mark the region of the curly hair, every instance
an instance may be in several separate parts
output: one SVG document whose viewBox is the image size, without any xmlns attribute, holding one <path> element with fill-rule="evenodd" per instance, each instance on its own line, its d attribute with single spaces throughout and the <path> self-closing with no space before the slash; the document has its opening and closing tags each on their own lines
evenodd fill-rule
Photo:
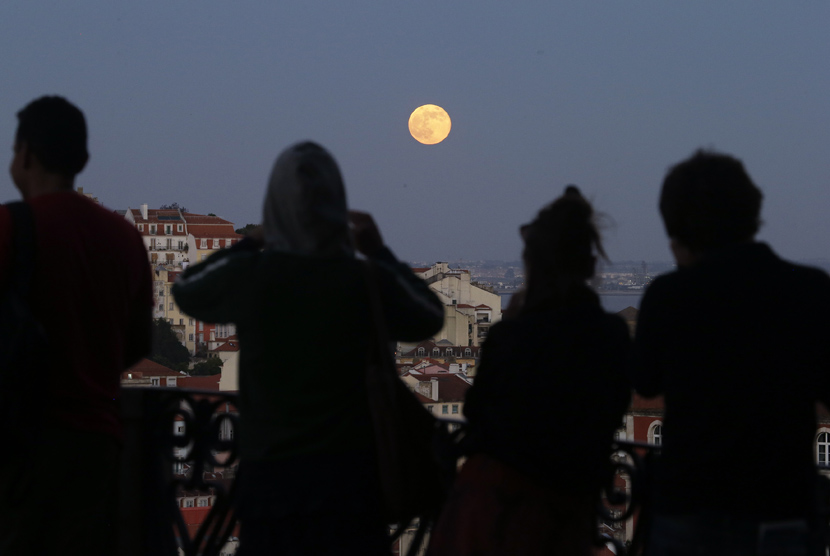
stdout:
<svg viewBox="0 0 830 556">
<path fill-rule="evenodd" d="M 746 171 L 741 161 L 729 155 L 700 149 L 688 159 L 677 164 L 670 169 L 663 182 L 659 206 L 668 235 L 695 251 L 701 252 L 753 239 L 760 226 L 760 213 L 763 196 Z"/>
</svg>

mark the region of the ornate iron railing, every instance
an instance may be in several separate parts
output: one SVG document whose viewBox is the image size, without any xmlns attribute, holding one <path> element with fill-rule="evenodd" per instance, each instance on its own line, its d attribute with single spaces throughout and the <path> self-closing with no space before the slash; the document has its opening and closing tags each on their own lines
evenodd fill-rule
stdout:
<svg viewBox="0 0 830 556">
<path fill-rule="evenodd" d="M 235 394 L 172 388 L 125 388 L 122 393 L 122 408 L 125 426 L 125 438 L 122 470 L 120 552 L 124 556 L 175 556 L 219 556 L 234 532 L 237 524 L 234 509 L 234 469 L 238 462 L 237 417 L 231 409 L 237 398 Z M 199 492 L 212 501 L 193 535 L 177 501 L 186 492 Z"/>
<path fill-rule="evenodd" d="M 125 434 L 122 468 L 120 554 L 124 556 L 219 556 L 236 531 L 234 470 L 238 462 L 238 421 L 233 407 L 238 399 L 236 393 L 158 388 L 125 388 L 122 393 Z M 638 442 L 618 441 L 612 445 L 611 472 L 597 507 L 598 528 L 594 545 L 611 547 L 617 555 L 640 555 L 644 547 L 651 517 L 649 496 L 652 471 L 661 447 Z M 452 419 L 438 419 L 445 432 L 436 446 L 438 456 L 450 469 L 462 457 L 458 441 L 464 434 L 463 422 Z M 212 503 L 195 531 L 191 531 L 176 500 L 185 492 L 199 492 L 211 497 Z M 423 520 L 393 534 L 408 555 L 415 555 L 431 524 Z M 826 523 L 830 518 L 830 481 L 822 474 L 819 509 Z M 819 466 L 824 471 L 830 472 L 830 466 Z"/>
</svg>

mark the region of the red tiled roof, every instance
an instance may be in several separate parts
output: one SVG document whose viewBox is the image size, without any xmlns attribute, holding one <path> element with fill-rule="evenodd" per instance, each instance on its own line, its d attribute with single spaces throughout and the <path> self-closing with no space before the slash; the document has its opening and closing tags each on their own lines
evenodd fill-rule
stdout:
<svg viewBox="0 0 830 556">
<path fill-rule="evenodd" d="M 235 232 L 231 224 L 223 224 L 219 225 L 207 225 L 194 227 L 188 226 L 188 232 L 196 238 L 218 238 L 227 239 L 225 238 L 241 239 L 243 236 Z"/>
<path fill-rule="evenodd" d="M 457 304 L 456 307 L 459 308 L 475 308 L 474 306 L 467 304 Z"/>
<path fill-rule="evenodd" d="M 423 273 L 430 270 L 430 267 L 426 267 L 424 268 L 418 267 L 420 268 L 413 268 L 411 269 L 413 273 Z"/>
<path fill-rule="evenodd" d="M 490 309 L 492 308 L 484 304 L 480 304 L 475 307 L 475 308 L 479 309 L 478 308 Z"/>
<path fill-rule="evenodd" d="M 183 388 L 189 388 L 207 390 L 213 390 L 218 391 L 221 374 L 204 376 L 181 377 L 177 379 L 177 386 Z"/>
<path fill-rule="evenodd" d="M 143 377 L 173 376 L 178 377 L 180 373 L 172 369 L 145 358 L 140 361 L 132 367 L 122 373 L 122 378 L 126 378 L 128 373 L 139 374 Z"/>
<path fill-rule="evenodd" d="M 463 402 L 467 391 L 471 387 L 468 382 L 456 374 L 444 374 L 440 375 L 427 375 L 415 377 L 419 380 L 438 380 L 438 398 L 437 402 L 433 401 L 432 403 L 447 402 Z"/>
<path fill-rule="evenodd" d="M 231 222 L 217 216 L 201 215 L 193 213 L 183 213 L 188 226 L 195 225 L 233 225 Z"/>
<path fill-rule="evenodd" d="M 434 364 L 427 367 L 420 369 L 421 372 L 428 375 L 430 374 L 449 373 L 449 365 L 445 364 L 439 364 Z"/>
<path fill-rule="evenodd" d="M 225 352 L 235 352 L 240 350 L 238 341 L 234 340 L 230 340 L 217 347 L 213 350 L 208 350 L 211 351 L 216 352 L 220 351 Z"/>
<path fill-rule="evenodd" d="M 178 211 L 166 209 L 148 209 L 148 217 L 146 220 L 142 218 L 141 209 L 130 209 L 131 212 L 136 223 L 181 223 L 185 222 L 179 217 Z M 159 220 L 159 216 L 171 217 L 175 217 L 175 220 L 165 218 L 164 220 Z"/>
<path fill-rule="evenodd" d="M 436 403 L 436 401 L 423 395 L 416 391 L 414 392 L 413 392 L 416 398 L 421 403 Z"/>
</svg>

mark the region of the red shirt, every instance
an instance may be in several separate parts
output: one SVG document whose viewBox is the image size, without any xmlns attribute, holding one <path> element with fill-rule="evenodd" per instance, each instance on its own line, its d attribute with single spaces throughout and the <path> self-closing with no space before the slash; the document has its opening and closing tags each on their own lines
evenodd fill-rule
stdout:
<svg viewBox="0 0 830 556">
<path fill-rule="evenodd" d="M 152 280 L 146 251 L 139 233 L 124 219 L 71 190 L 39 196 L 28 201 L 33 210 L 37 250 L 31 298 L 32 310 L 47 332 L 54 366 L 48 376 L 42 379 L 44 398 L 43 410 L 47 411 L 47 426 L 63 427 L 120 437 L 121 429 L 118 404 L 120 373 L 150 351 Z M 11 271 L 9 258 L 12 250 L 12 225 L 9 210 L 0 204 L 0 287 L 5 287 Z"/>
</svg>

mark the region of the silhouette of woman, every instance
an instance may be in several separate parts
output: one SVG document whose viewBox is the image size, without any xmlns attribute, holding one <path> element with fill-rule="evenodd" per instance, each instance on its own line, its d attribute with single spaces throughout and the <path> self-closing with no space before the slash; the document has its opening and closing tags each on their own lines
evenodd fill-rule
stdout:
<svg viewBox="0 0 830 556">
<path fill-rule="evenodd" d="M 241 350 L 239 392 L 241 466 L 239 476 L 240 555 L 380 555 L 389 554 L 388 529 L 382 518 L 372 425 L 365 390 L 365 371 L 373 326 L 363 263 L 355 258 L 355 249 L 377 262 L 377 283 L 390 338 L 409 341 L 421 340 L 437 332 L 443 324 L 443 308 L 436 295 L 386 248 L 370 214 L 347 211 L 344 185 L 336 162 L 321 146 L 306 141 L 289 148 L 276 160 L 265 197 L 262 232 L 187 270 L 173 291 L 183 311 L 207 322 L 236 322 Z"/>
<path fill-rule="evenodd" d="M 599 235 L 593 221 L 593 209 L 575 186 L 567 186 L 564 195 L 542 209 L 534 221 L 522 227 L 527 288 L 514 299 L 502 322 L 494 324 L 484 345 L 480 369 L 466 399 L 464 412 L 469 424 L 463 445 L 468 456 L 430 541 L 429 556 L 497 555 L 590 554 L 596 525 L 595 508 L 601 484 L 608 478 L 610 446 L 630 397 L 624 369 L 631 340 L 624 321 L 601 310 L 598 297 L 585 283 L 595 272 L 595 253 L 603 254 Z"/>
</svg>

